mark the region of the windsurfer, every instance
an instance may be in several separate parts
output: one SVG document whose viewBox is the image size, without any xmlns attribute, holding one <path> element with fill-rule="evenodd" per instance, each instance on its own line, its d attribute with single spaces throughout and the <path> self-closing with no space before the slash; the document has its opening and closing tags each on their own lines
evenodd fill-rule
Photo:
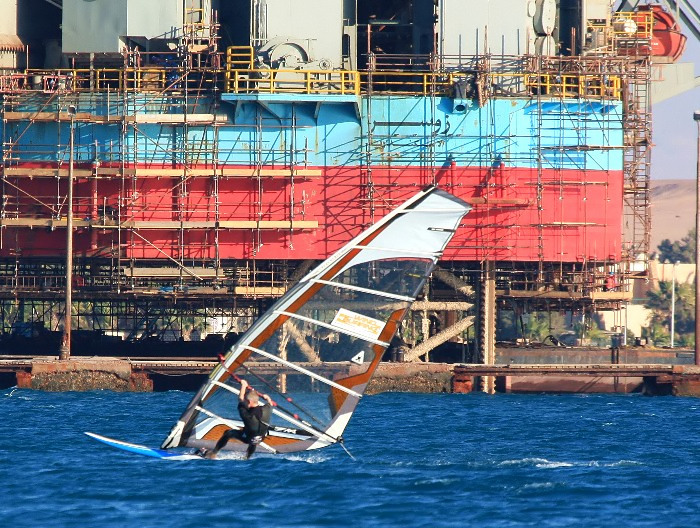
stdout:
<svg viewBox="0 0 700 528">
<path fill-rule="evenodd" d="M 251 388 L 246 380 L 241 380 L 241 388 L 239 394 L 238 412 L 244 424 L 243 430 L 227 430 L 217 442 L 214 448 L 204 453 L 205 458 L 216 458 L 217 454 L 231 438 L 236 438 L 248 444 L 246 459 L 250 457 L 269 432 L 270 420 L 273 402 L 269 395 L 260 393 Z M 263 404 L 260 399 L 265 400 Z"/>
</svg>

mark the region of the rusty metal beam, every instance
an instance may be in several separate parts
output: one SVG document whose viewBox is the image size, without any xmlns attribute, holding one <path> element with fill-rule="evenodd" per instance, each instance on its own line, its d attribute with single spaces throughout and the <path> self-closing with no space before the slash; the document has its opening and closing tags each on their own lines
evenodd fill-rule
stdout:
<svg viewBox="0 0 700 528">
<path fill-rule="evenodd" d="M 439 267 L 436 267 L 433 271 L 433 276 L 440 281 L 453 288 L 456 292 L 461 293 L 468 297 L 472 295 L 473 291 L 472 287 L 461 279 L 450 272 Z"/>
<path fill-rule="evenodd" d="M 408 352 L 405 357 L 405 361 L 415 361 L 435 348 L 461 333 L 473 324 L 473 317 L 470 316 L 462 319 L 453 325 L 449 327 L 419 344 Z"/>
</svg>

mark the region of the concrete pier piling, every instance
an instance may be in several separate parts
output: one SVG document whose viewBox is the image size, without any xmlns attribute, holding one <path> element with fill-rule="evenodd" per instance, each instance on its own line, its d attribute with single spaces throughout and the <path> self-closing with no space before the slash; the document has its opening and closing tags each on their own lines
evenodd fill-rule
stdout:
<svg viewBox="0 0 700 528">
<path fill-rule="evenodd" d="M 650 395 L 700 396 L 700 367 L 695 365 L 633 364 L 602 364 L 495 365 L 428 363 L 381 363 L 366 392 L 373 394 L 384 392 L 470 393 L 480 386 L 480 378 L 487 376 L 494 378 L 496 392 L 541 393 L 620 393 L 639 392 Z M 194 391 L 218 362 L 202 358 L 169 359 L 161 358 L 147 358 L 136 360 L 121 358 L 76 358 L 60 361 L 56 358 L 5 357 L 0 359 L 0 380 L 6 388 L 11 386 L 48 391 L 78 391 L 101 390 L 145 392 L 177 388 Z M 293 372 L 275 363 L 261 363 L 257 369 L 265 375 L 290 376 Z M 347 375 L 349 367 L 346 363 L 326 363 L 321 374 L 331 378 L 338 374 Z"/>
<path fill-rule="evenodd" d="M 32 361 L 30 369 L 16 371 L 17 387 L 48 391 L 78 391 L 105 390 L 137 392 L 149 392 L 153 390 L 153 382 L 145 372 L 134 372 L 130 363 L 124 360 L 92 359 L 72 359 L 70 360 L 40 360 Z"/>
</svg>

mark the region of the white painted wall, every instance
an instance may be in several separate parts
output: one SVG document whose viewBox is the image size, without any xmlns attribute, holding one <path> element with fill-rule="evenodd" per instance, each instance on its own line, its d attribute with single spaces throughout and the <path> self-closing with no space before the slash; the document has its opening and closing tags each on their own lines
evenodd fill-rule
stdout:
<svg viewBox="0 0 700 528">
<path fill-rule="evenodd" d="M 554 29 L 556 6 L 555 0 L 524 0 L 520 1 L 506 0 L 440 0 L 439 12 L 439 44 L 444 55 L 453 56 L 482 54 L 488 52 L 495 54 L 515 55 L 529 52 L 534 54 L 537 34 L 536 26 L 542 30 L 543 26 L 550 32 Z"/>
<path fill-rule="evenodd" d="M 173 38 L 183 22 L 183 0 L 63 0 L 63 53 L 117 53 L 121 51 L 122 43 L 120 37 Z"/>
<path fill-rule="evenodd" d="M 343 0 L 266 0 L 267 41 L 277 37 L 288 37 L 301 40 L 311 40 L 312 54 L 311 60 L 329 59 L 336 68 L 342 66 Z"/>
<path fill-rule="evenodd" d="M 11 35 L 17 35 L 17 0 L 0 0 L 0 34 Z"/>
</svg>

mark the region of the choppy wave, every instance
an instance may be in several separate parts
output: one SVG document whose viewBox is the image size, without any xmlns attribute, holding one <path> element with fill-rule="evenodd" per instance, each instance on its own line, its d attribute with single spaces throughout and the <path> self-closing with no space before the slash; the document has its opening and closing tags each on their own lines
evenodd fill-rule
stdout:
<svg viewBox="0 0 700 528">
<path fill-rule="evenodd" d="M 700 513 L 695 500 L 700 473 L 700 443 L 692 441 L 700 427 L 697 400 L 678 398 L 647 398 L 620 395 L 562 396 L 530 395 L 438 395 L 384 394 L 364 400 L 344 435 L 346 444 L 357 460 L 352 460 L 338 446 L 315 452 L 277 456 L 257 454 L 248 462 L 235 453 L 221 453 L 222 463 L 166 462 L 115 451 L 82 435 L 84 429 L 145 445 L 159 445 L 192 395 L 175 391 L 157 394 L 80 393 L 42 393 L 16 389 L 4 391 L 0 411 L 3 416 L 0 455 L 3 472 L 3 499 L 0 503 L 0 526 L 105 527 L 223 527 L 232 525 L 290 527 L 364 526 L 449 528 L 470 524 L 498 527 L 537 526 L 612 526 L 647 526 L 684 527 L 700 525 Z"/>
</svg>

